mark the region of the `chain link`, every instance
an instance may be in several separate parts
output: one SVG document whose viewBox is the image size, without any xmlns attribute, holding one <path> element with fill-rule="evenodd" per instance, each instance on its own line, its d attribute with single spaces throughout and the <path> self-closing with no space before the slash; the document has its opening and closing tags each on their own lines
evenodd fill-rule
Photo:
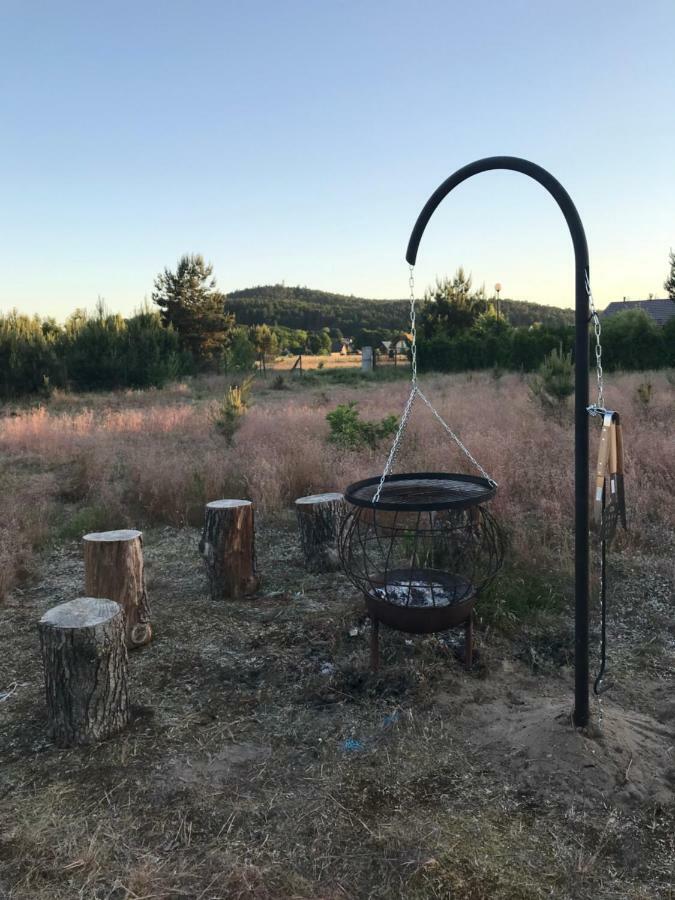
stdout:
<svg viewBox="0 0 675 900">
<path fill-rule="evenodd" d="M 417 383 L 417 355 L 416 332 L 415 286 L 414 275 L 414 266 L 410 264 L 409 271 L 409 288 L 410 310 L 411 342 L 411 360 L 412 380 L 413 388 Z"/>
<path fill-rule="evenodd" d="M 596 309 L 590 284 L 588 271 L 585 274 L 585 284 L 589 302 L 590 316 L 593 322 L 595 338 L 596 375 L 597 381 L 597 398 L 594 406 L 589 407 L 589 412 L 593 415 L 600 414 L 604 409 L 604 389 L 602 359 L 601 325 L 598 313 Z"/>
<path fill-rule="evenodd" d="M 399 451 L 401 442 L 411 413 L 415 398 L 417 394 L 429 408 L 438 421 L 467 457 L 480 472 L 492 485 L 497 486 L 496 482 L 489 476 L 458 437 L 447 424 L 419 388 L 417 382 L 417 352 L 416 329 L 416 311 L 414 266 L 410 264 L 409 271 L 410 327 L 411 345 L 411 378 L 412 386 L 392 445 L 385 466 L 376 491 L 373 498 L 374 503 L 378 502 L 387 477 L 391 471 Z"/>
<path fill-rule="evenodd" d="M 401 420 L 388 457 L 376 492 L 373 499 L 376 504 L 379 500 L 384 484 L 392 468 L 398 453 L 400 445 L 412 408 L 416 394 L 420 392 L 414 383 L 402 415 Z"/>
<path fill-rule="evenodd" d="M 432 413 L 446 431 L 466 456 L 473 464 L 487 481 L 495 487 L 498 487 L 497 482 L 493 480 L 473 456 L 457 435 L 444 420 L 436 410 L 424 394 L 418 387 L 417 392 L 424 403 L 428 406 Z"/>
</svg>

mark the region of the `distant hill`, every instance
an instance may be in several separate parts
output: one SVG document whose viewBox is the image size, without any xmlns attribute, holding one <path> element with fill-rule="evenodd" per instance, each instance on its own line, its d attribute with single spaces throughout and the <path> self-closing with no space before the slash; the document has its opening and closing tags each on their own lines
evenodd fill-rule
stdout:
<svg viewBox="0 0 675 900">
<path fill-rule="evenodd" d="M 536 322 L 547 326 L 574 325 L 574 310 L 570 308 L 563 308 L 526 301 L 503 299 L 499 303 L 502 312 L 513 326 L 528 326 Z"/>
<path fill-rule="evenodd" d="M 234 291 L 226 296 L 226 309 L 234 313 L 238 323 L 248 325 L 263 324 L 284 326 L 288 328 L 316 331 L 322 328 L 338 328 L 346 336 L 351 336 L 364 329 L 397 330 L 407 328 L 409 301 L 402 299 L 370 299 L 327 292 L 304 287 L 288 287 L 284 285 L 265 285 Z M 513 325 L 528 325 L 539 322 L 545 325 L 573 325 L 574 311 L 523 301 L 503 299 L 500 307 Z"/>
<path fill-rule="evenodd" d="M 235 313 L 237 322 L 246 325 L 263 324 L 284 326 L 289 328 L 316 331 L 322 328 L 338 328 L 348 337 L 360 329 L 379 329 L 396 330 L 406 322 L 408 302 L 404 300 L 375 300 L 326 292 L 303 287 L 287 287 L 283 285 L 269 285 L 249 288 L 232 292 L 226 296 L 226 309 Z"/>
</svg>

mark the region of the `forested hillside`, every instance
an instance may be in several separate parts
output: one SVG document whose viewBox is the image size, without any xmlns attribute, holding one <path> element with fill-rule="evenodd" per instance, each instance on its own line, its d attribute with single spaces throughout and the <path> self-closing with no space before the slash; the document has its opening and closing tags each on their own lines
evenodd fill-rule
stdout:
<svg viewBox="0 0 675 900">
<path fill-rule="evenodd" d="M 408 301 L 404 299 L 392 300 L 370 299 L 327 292 L 297 286 L 265 285 L 234 291 L 226 296 L 226 311 L 234 313 L 238 323 L 244 325 L 268 324 L 313 331 L 324 328 L 338 329 L 346 336 L 351 336 L 365 329 L 407 330 Z M 551 326 L 573 324 L 573 310 L 507 299 L 501 301 L 501 311 L 514 326 L 538 323 Z"/>
<path fill-rule="evenodd" d="M 403 326 L 407 317 L 408 304 L 406 300 L 375 300 L 326 292 L 302 287 L 287 287 L 283 285 L 269 285 L 249 288 L 232 292 L 226 296 L 226 309 L 235 314 L 237 323 L 251 325 L 257 324 L 280 325 L 290 328 L 314 331 L 324 328 L 339 329 L 348 337 L 360 329 L 381 329 L 394 330 Z"/>
</svg>

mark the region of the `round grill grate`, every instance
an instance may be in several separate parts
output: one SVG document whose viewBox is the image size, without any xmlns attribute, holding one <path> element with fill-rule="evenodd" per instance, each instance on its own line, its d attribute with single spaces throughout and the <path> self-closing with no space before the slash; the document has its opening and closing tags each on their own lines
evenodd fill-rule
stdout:
<svg viewBox="0 0 675 900">
<path fill-rule="evenodd" d="M 416 512 L 451 509 L 462 509 L 481 504 L 491 499 L 496 494 L 496 485 L 484 478 L 469 475 L 450 473 L 416 473 L 390 475 L 386 478 L 378 501 L 373 500 L 380 482 L 379 476 L 351 484 L 345 491 L 345 499 L 353 505 L 383 510 Z"/>
</svg>

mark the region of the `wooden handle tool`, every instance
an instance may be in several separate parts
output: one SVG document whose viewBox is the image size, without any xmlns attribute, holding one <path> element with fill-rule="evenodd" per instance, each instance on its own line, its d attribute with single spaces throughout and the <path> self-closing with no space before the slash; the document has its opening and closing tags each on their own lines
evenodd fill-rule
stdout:
<svg viewBox="0 0 675 900">
<path fill-rule="evenodd" d="M 616 423 L 615 418 L 613 418 L 610 428 L 609 457 L 608 467 L 610 487 L 609 503 L 617 503 L 617 467 L 618 463 Z"/>
<path fill-rule="evenodd" d="M 619 509 L 619 515 L 623 529 L 627 529 L 624 479 L 624 454 L 622 428 L 619 415 L 615 414 L 615 421 L 616 443 L 617 452 L 616 473 L 617 498 Z"/>
<path fill-rule="evenodd" d="M 605 479 L 609 462 L 611 438 L 611 429 L 613 418 L 613 412 L 605 412 L 598 453 L 598 458 L 596 470 L 596 479 L 593 509 L 594 513 L 593 517 L 595 525 L 599 528 L 602 524 L 603 502 L 603 496 Z"/>
</svg>

